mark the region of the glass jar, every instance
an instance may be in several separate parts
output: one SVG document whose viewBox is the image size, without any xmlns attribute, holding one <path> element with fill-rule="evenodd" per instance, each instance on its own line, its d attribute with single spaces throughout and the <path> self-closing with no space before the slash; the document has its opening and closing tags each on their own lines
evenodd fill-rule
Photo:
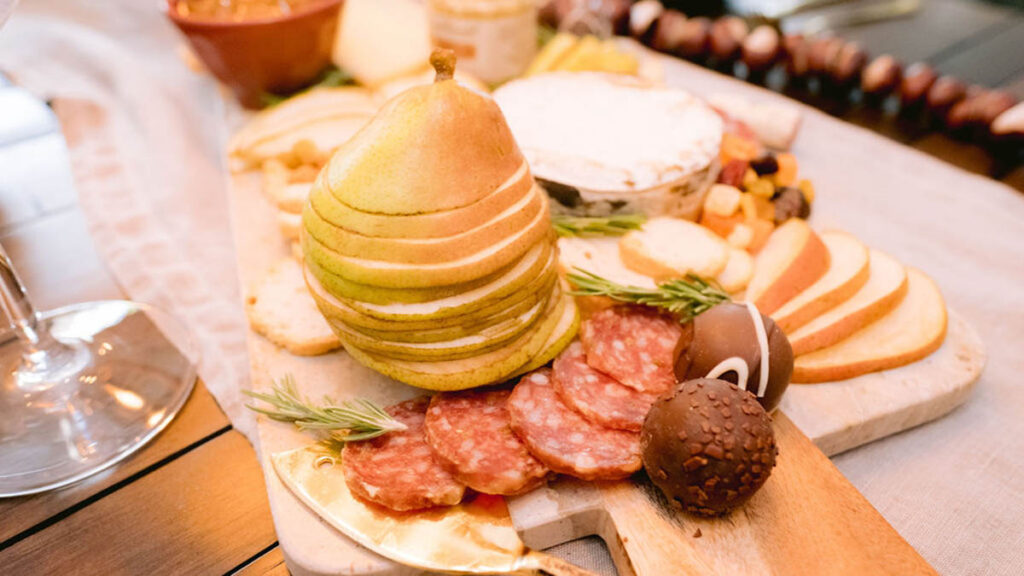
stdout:
<svg viewBox="0 0 1024 576">
<path fill-rule="evenodd" d="M 537 9 L 536 0 L 428 0 L 431 39 L 435 46 L 453 50 L 457 58 L 457 69 L 467 72 L 488 84 L 497 84 L 517 76 L 524 72 L 535 55 L 537 47 Z"/>
</svg>

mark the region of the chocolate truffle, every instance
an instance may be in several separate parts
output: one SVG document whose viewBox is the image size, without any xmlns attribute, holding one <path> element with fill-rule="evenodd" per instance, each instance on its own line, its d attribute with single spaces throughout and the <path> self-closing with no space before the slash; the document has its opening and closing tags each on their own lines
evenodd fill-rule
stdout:
<svg viewBox="0 0 1024 576">
<path fill-rule="evenodd" d="M 765 409 L 770 412 L 777 406 L 788 384 L 793 368 L 793 352 L 787 337 L 770 318 L 758 312 L 751 313 L 752 305 L 729 302 L 718 305 L 694 318 L 693 323 L 693 339 L 685 354 L 681 356 L 676 366 L 676 376 L 681 381 L 704 377 L 722 378 L 754 394 Z M 762 353 L 759 327 L 754 323 L 755 316 L 760 318 L 767 338 L 768 360 L 767 381 L 761 383 Z M 743 367 L 738 362 L 746 365 L 746 379 L 742 373 Z"/>
<path fill-rule="evenodd" d="M 656 402 L 646 418 L 641 433 L 642 460 L 648 475 L 673 506 L 695 514 L 713 516 L 724 514 L 748 501 L 767 480 L 776 461 L 777 447 L 769 416 L 751 394 L 724 380 L 703 378 L 684 382 L 672 398 Z"/>
</svg>

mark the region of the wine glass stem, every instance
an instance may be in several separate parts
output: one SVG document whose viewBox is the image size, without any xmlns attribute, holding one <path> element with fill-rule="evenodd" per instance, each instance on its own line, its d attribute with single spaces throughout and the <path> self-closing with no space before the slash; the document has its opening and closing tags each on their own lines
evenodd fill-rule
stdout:
<svg viewBox="0 0 1024 576">
<path fill-rule="evenodd" d="M 0 304 L 18 338 L 25 344 L 36 348 L 47 335 L 39 333 L 39 316 L 29 299 L 23 285 L 17 275 L 5 250 L 0 245 Z"/>
<path fill-rule="evenodd" d="M 60 342 L 50 334 L 47 322 L 43 321 L 33 306 L 4 249 L 0 245 L 0 304 L 21 345 L 21 358 L 19 363 L 5 379 L 5 389 L 8 382 L 25 392 L 38 392 L 50 389 L 84 367 L 88 362 L 89 355 L 80 342 Z"/>
</svg>

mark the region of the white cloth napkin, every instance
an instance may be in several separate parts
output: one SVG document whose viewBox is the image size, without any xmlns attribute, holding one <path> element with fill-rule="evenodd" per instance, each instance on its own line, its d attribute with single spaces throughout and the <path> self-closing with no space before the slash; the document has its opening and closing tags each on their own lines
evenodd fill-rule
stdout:
<svg viewBox="0 0 1024 576">
<path fill-rule="evenodd" d="M 979 387 L 967 404 L 944 419 L 836 457 L 833 461 L 898 530 L 940 572 L 952 574 L 1024 574 L 1024 384 L 1024 195 L 806 108 L 804 126 L 795 148 L 803 174 L 812 179 L 819 193 L 812 222 L 818 228 L 839 227 L 934 276 L 950 304 L 979 328 L 991 358 Z M 248 374 L 244 337 L 245 325 L 228 221 L 222 153 L 225 139 L 223 102 L 214 83 L 187 70 L 175 51 L 181 40 L 154 2 L 39 0 L 23 4 L 0 35 L 0 67 L 43 97 L 59 97 L 58 113 L 76 120 L 67 126 L 80 199 L 95 239 L 114 275 L 131 297 L 167 308 L 188 322 L 203 344 L 202 377 L 232 422 L 252 439 L 252 420 L 240 404 L 238 388 L 246 385 Z M 737 91 L 756 98 L 779 98 L 734 80 L 677 62 L 666 62 L 667 82 L 700 91 Z"/>
</svg>

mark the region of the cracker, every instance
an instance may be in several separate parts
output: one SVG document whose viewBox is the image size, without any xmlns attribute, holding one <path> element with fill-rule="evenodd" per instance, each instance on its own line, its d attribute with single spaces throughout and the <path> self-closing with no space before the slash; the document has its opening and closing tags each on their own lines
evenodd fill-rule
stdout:
<svg viewBox="0 0 1024 576">
<path fill-rule="evenodd" d="M 263 280 L 251 289 L 246 301 L 246 311 L 251 327 L 272 342 L 296 355 L 309 356 L 323 354 L 340 347 L 340 343 L 317 308 L 315 302 L 309 293 L 303 278 L 301 265 L 292 258 L 285 258 L 278 262 Z"/>
</svg>

